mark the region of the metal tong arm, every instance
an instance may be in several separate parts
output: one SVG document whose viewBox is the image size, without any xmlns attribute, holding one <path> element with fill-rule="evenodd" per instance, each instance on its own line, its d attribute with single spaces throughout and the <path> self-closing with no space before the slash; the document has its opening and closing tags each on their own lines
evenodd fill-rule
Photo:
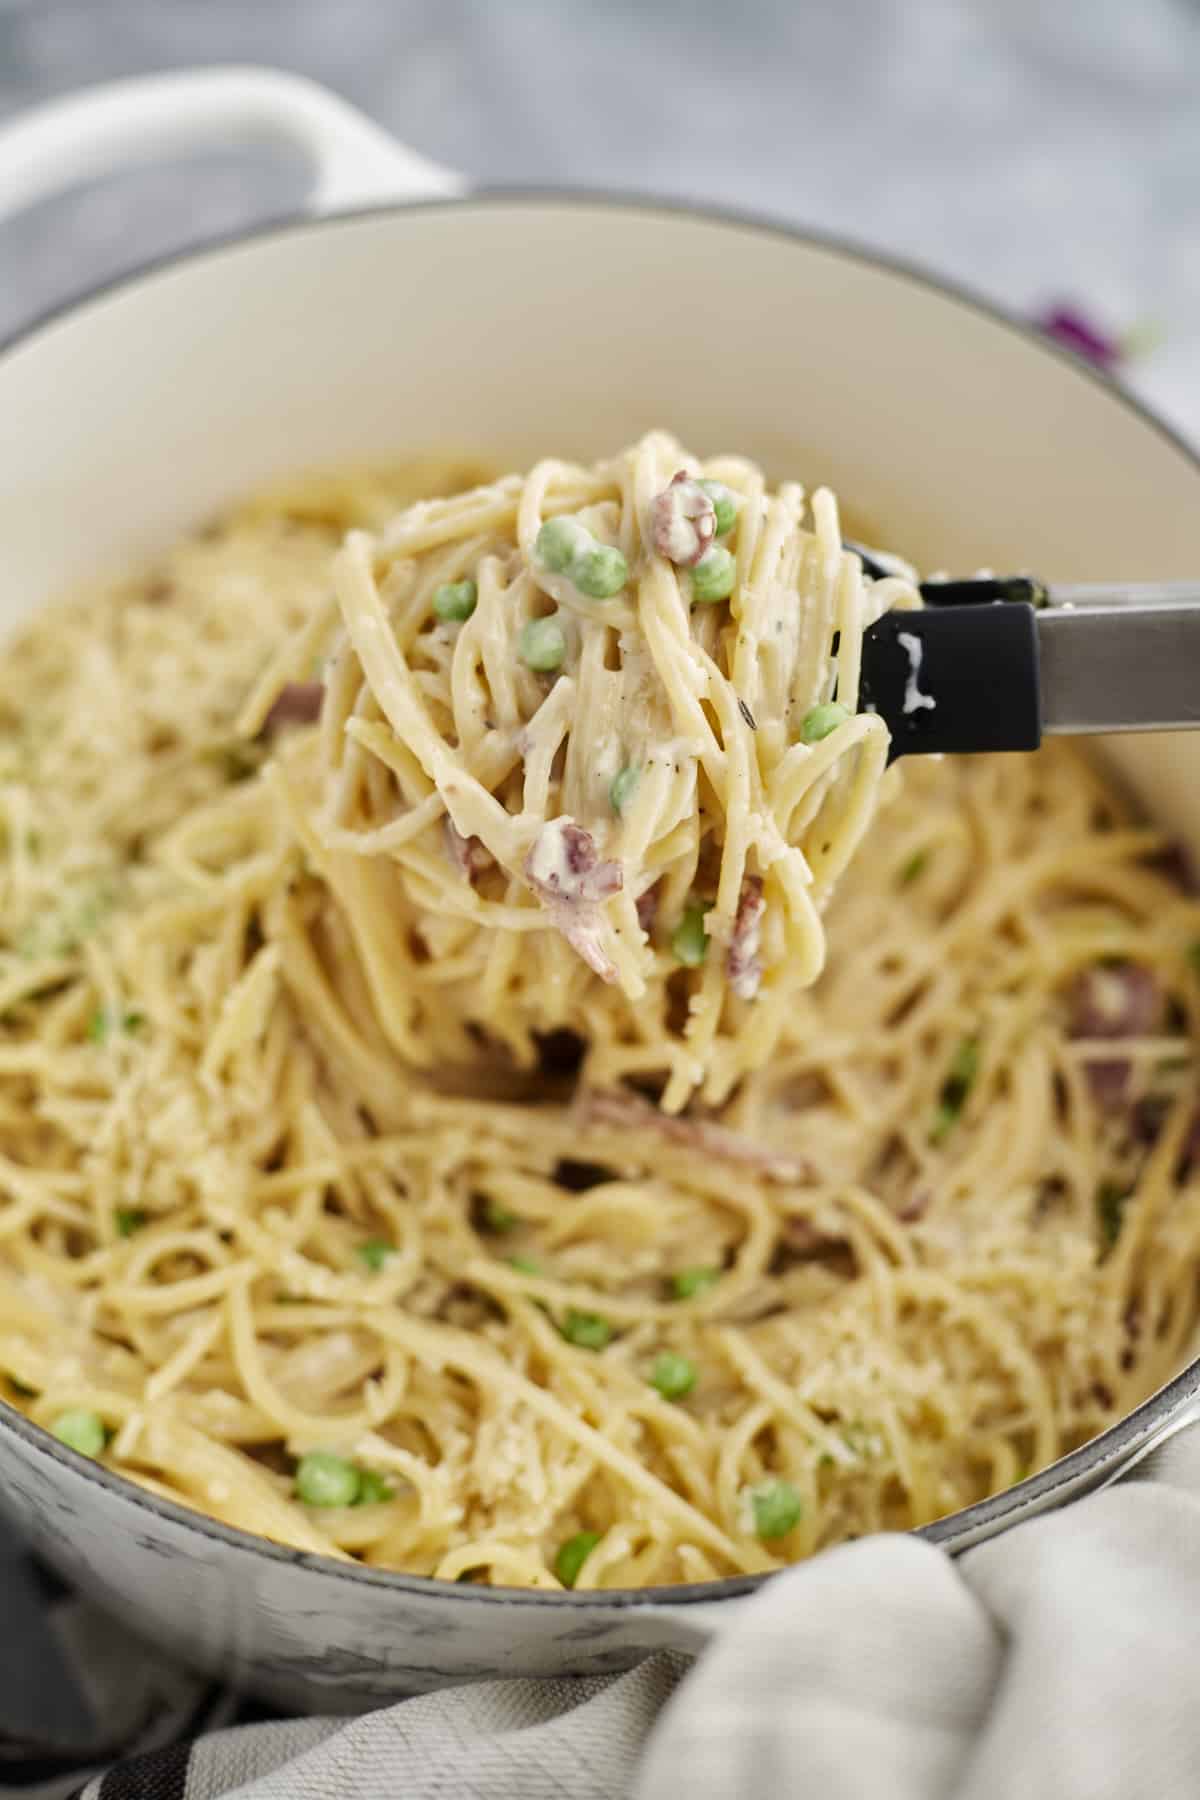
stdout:
<svg viewBox="0 0 1200 1800">
<path fill-rule="evenodd" d="M 1200 606 L 1175 605 L 1054 609 L 1017 601 L 1005 604 L 942 606 L 885 614 L 864 634 L 860 703 L 884 716 L 892 734 L 892 755 L 1031 750 L 1039 746 L 1042 735 L 1190 729 L 1200 726 Z"/>
</svg>

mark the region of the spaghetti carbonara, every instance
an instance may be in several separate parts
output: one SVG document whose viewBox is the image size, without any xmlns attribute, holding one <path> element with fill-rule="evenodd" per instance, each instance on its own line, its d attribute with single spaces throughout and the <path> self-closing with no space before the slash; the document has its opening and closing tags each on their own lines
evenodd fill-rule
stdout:
<svg viewBox="0 0 1200 1800">
<path fill-rule="evenodd" d="M 537 1586 L 632 1587 L 768 1569 L 856 1533 L 922 1523 L 1008 1485 L 1125 1412 L 1178 1365 L 1195 1324 L 1200 1182 L 1193 1046 L 1200 1023 L 1200 909 L 1185 870 L 1074 750 L 909 765 L 882 778 L 882 728 L 855 710 L 857 638 L 878 607 L 912 602 L 906 579 L 872 589 L 840 547 L 836 508 L 727 458 L 700 465 L 657 436 L 593 472 L 548 463 L 524 479 L 450 462 L 299 484 L 262 496 L 180 544 L 144 574 L 44 613 L 0 658 L 0 1394 L 70 1444 L 149 1489 L 281 1542 L 425 1575 Z"/>
<path fill-rule="evenodd" d="M 264 676 L 242 721 L 254 733 L 318 650 L 329 657 L 319 732 L 285 760 L 295 814 L 380 998 L 379 1020 L 398 1056 L 426 1068 L 480 1061 L 502 1047 L 519 1068 L 535 1064 L 539 1035 L 571 1029 L 587 1044 L 587 1081 L 605 1085 L 633 1076 L 658 1083 L 662 1109 L 676 1113 L 699 1084 L 703 1101 L 717 1104 L 776 1048 L 799 989 L 813 983 L 825 960 L 821 907 L 867 828 L 887 757 L 887 726 L 856 706 L 862 629 L 888 607 L 918 604 L 914 587 L 900 576 L 865 581 L 858 557 L 843 550 L 834 496 L 788 484 L 770 494 L 754 466 L 729 457 L 701 465 L 657 433 L 594 470 L 553 462 L 467 494 L 413 506 L 376 535 L 352 530 L 332 567 L 336 598 Z"/>
</svg>

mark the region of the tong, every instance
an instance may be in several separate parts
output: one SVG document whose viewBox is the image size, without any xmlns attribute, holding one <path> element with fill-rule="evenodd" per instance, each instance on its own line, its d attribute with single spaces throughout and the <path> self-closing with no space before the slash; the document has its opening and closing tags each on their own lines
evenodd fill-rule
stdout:
<svg viewBox="0 0 1200 1800">
<path fill-rule="evenodd" d="M 864 633 L 860 689 L 862 708 L 880 713 L 892 732 L 891 761 L 902 755 L 1034 750 L 1044 735 L 1192 729 L 1200 725 L 1200 582 L 1050 585 L 1031 576 L 985 576 L 965 580 L 932 580 L 921 583 L 922 610 L 887 612 Z M 864 572 L 877 578 L 891 572 L 856 545 L 847 545 L 863 558 Z"/>
</svg>

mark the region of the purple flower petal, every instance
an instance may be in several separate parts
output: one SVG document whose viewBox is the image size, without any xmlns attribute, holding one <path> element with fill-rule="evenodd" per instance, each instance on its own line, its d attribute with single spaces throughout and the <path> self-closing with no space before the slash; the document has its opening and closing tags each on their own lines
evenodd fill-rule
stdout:
<svg viewBox="0 0 1200 1800">
<path fill-rule="evenodd" d="M 1062 304 L 1050 307 L 1035 317 L 1034 322 L 1045 335 L 1104 370 L 1111 370 L 1119 366 L 1123 356 L 1122 344 L 1118 340 L 1090 321 L 1074 306 Z"/>
</svg>

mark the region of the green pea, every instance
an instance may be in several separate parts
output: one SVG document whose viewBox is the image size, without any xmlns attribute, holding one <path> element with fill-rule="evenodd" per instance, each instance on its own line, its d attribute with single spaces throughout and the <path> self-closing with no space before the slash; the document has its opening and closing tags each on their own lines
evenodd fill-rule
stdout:
<svg viewBox="0 0 1200 1800">
<path fill-rule="evenodd" d="M 732 490 L 723 483 L 710 479 L 700 479 L 697 484 L 707 495 L 713 504 L 715 513 L 715 534 L 717 538 L 723 537 L 731 530 L 737 519 L 739 503 Z"/>
<path fill-rule="evenodd" d="M 613 1328 L 609 1321 L 601 1316 L 572 1308 L 568 1310 L 558 1328 L 564 1339 L 577 1347 L 599 1351 L 609 1343 L 613 1335 Z"/>
<path fill-rule="evenodd" d="M 878 1431 L 860 1421 L 853 1421 L 841 1429 L 841 1436 L 848 1449 L 860 1460 L 874 1460 L 883 1453 L 884 1444 Z"/>
<path fill-rule="evenodd" d="M 463 623 L 473 615 L 477 601 L 477 584 L 473 579 L 467 578 L 457 582 L 442 584 L 434 592 L 432 599 L 432 610 L 439 619 L 448 623 Z"/>
<path fill-rule="evenodd" d="M 118 1235 L 123 1238 L 128 1238 L 146 1225 L 148 1215 L 144 1210 L 135 1208 L 117 1208 L 114 1212 L 114 1223 Z"/>
<path fill-rule="evenodd" d="M 806 714 L 801 726 L 801 736 L 804 743 L 813 744 L 826 738 L 851 717 L 849 710 L 839 702 L 824 702 L 815 706 Z"/>
<path fill-rule="evenodd" d="M 395 1246 L 386 1240 L 369 1240 L 356 1247 L 356 1254 L 371 1272 L 376 1273 L 380 1272 L 395 1253 Z"/>
<path fill-rule="evenodd" d="M 101 1007 L 92 1014 L 88 1024 L 88 1037 L 93 1043 L 104 1043 L 115 1030 L 132 1035 L 144 1025 L 144 1015 L 139 1012 L 117 1008 Z"/>
<path fill-rule="evenodd" d="M 678 961 L 688 967 L 697 967 L 703 964 L 707 955 L 709 940 L 704 926 L 705 908 L 698 904 L 692 904 L 685 909 L 683 918 L 672 934 L 671 941 L 672 952 Z"/>
<path fill-rule="evenodd" d="M 394 1498 L 394 1490 L 387 1483 L 382 1475 L 375 1471 L 365 1470 L 360 1473 L 359 1491 L 354 1504 L 361 1505 L 381 1504 Z"/>
<path fill-rule="evenodd" d="M 534 558 L 550 573 L 564 573 L 584 548 L 590 535 L 576 520 L 566 517 L 557 517 L 546 520 L 539 529 L 534 546 Z"/>
<path fill-rule="evenodd" d="M 1118 1241 L 1122 1227 L 1126 1205 L 1131 1197 L 1129 1189 L 1113 1182 L 1105 1182 L 1099 1189 L 1096 1200 L 1097 1211 L 1102 1237 L 1106 1246 L 1110 1248 Z"/>
<path fill-rule="evenodd" d="M 795 1486 L 787 1480 L 777 1479 L 761 1483 L 749 1491 L 756 1535 L 765 1540 L 773 1540 L 784 1536 L 797 1526 L 803 1512 L 803 1502 Z"/>
<path fill-rule="evenodd" d="M 238 743 L 226 747 L 219 753 L 226 781 L 232 784 L 250 779 L 257 771 L 262 764 L 262 753 L 253 746 Z"/>
<path fill-rule="evenodd" d="M 107 1433 L 103 1422 L 97 1413 L 84 1409 L 70 1409 L 57 1417 L 50 1427 L 52 1434 L 65 1445 L 86 1456 L 94 1458 L 101 1454 L 107 1441 Z"/>
<path fill-rule="evenodd" d="M 957 1123 L 961 1110 L 961 1103 L 954 1104 L 946 1102 L 940 1102 L 935 1110 L 933 1122 L 930 1131 L 930 1141 L 936 1145 L 943 1143 Z"/>
<path fill-rule="evenodd" d="M 315 1507 L 340 1507 L 354 1505 L 359 1498 L 362 1480 L 361 1472 L 354 1464 L 330 1452 L 314 1451 L 302 1457 L 296 1469 L 295 1482 L 297 1496 L 305 1504 Z"/>
<path fill-rule="evenodd" d="M 733 591 L 736 579 L 736 560 L 730 551 L 719 545 L 714 545 L 704 555 L 691 571 L 691 589 L 693 601 L 701 603 L 714 603 L 727 599 Z"/>
<path fill-rule="evenodd" d="M 943 1142 L 955 1125 L 964 1107 L 979 1070 L 980 1055 L 978 1038 L 973 1036 L 962 1039 L 956 1049 L 941 1090 L 930 1133 L 931 1141 L 937 1144 Z"/>
<path fill-rule="evenodd" d="M 672 1294 L 679 1299 L 690 1299 L 711 1290 L 720 1280 L 721 1270 L 712 1266 L 698 1266 L 675 1273 L 671 1281 Z"/>
<path fill-rule="evenodd" d="M 568 572 L 570 579 L 579 592 L 590 598 L 602 599 L 613 597 L 625 587 L 628 579 L 628 569 L 625 557 L 619 549 L 613 546 L 595 544 L 581 552 L 571 564 Z"/>
<path fill-rule="evenodd" d="M 555 1558 L 554 1572 L 564 1587 L 573 1588 L 588 1557 L 600 1542 L 603 1534 L 590 1531 L 582 1531 L 563 1543 Z"/>
<path fill-rule="evenodd" d="M 676 1352 L 664 1351 L 656 1357 L 649 1380 L 663 1398 L 672 1401 L 685 1397 L 694 1387 L 698 1375 L 695 1366 L 689 1358 Z"/>
<path fill-rule="evenodd" d="M 609 797 L 613 812 L 620 818 L 634 797 L 639 781 L 640 771 L 632 765 L 627 765 L 614 776 L 610 784 Z"/>
<path fill-rule="evenodd" d="M 529 619 L 521 629 L 518 640 L 518 653 L 528 667 L 537 672 L 551 672 L 561 667 L 566 655 L 566 637 L 562 626 L 555 616 Z"/>
</svg>

